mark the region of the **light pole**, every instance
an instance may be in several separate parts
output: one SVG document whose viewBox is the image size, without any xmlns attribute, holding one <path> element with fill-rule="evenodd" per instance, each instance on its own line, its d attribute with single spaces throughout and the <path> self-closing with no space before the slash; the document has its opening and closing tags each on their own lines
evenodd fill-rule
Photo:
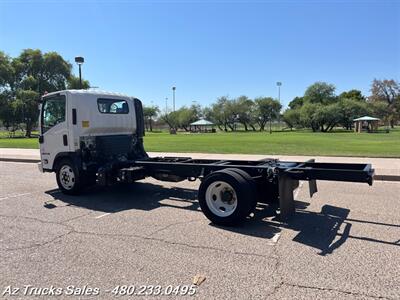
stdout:
<svg viewBox="0 0 400 300">
<path fill-rule="evenodd" d="M 84 58 L 79 56 L 77 57 L 75 57 L 75 62 L 78 64 L 79 68 L 79 77 L 80 89 L 82 89 L 82 79 L 81 70 L 81 66 L 84 62 Z"/>
<path fill-rule="evenodd" d="M 173 110 L 175 113 L 175 93 L 176 87 L 174 86 L 172 87 L 173 95 Z"/>
<path fill-rule="evenodd" d="M 278 87 L 278 99 L 280 105 L 281 103 L 280 90 L 282 83 L 283 82 L 277 82 L 276 84 Z M 280 110 L 278 113 L 278 126 L 280 129 Z"/>
<path fill-rule="evenodd" d="M 282 82 L 277 82 L 276 84 L 278 87 L 278 99 L 280 103 L 280 88 L 282 84 Z"/>
</svg>

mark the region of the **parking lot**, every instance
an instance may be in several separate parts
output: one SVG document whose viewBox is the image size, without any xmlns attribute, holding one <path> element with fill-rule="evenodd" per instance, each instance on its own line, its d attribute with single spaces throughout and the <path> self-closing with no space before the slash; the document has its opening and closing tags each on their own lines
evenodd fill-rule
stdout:
<svg viewBox="0 0 400 300">
<path fill-rule="evenodd" d="M 35 163 L 0 162 L 0 293 L 8 286 L 23 288 L 26 284 L 41 287 L 54 286 L 64 288 L 68 286 L 98 288 L 101 293 L 93 298 L 109 299 L 113 296 L 110 292 L 114 287 L 124 285 L 158 285 L 162 287 L 190 285 L 197 274 L 206 278 L 196 289 L 195 298 L 258 299 L 400 299 L 400 182 L 376 181 L 372 187 L 364 184 L 329 182 L 318 182 L 319 193 L 309 199 L 307 183 L 301 184 L 296 194 L 297 216 L 287 224 L 280 223 L 267 206 L 260 205 L 252 218 L 238 228 L 223 228 L 211 225 L 201 212 L 196 198 L 199 182 L 168 183 L 147 179 L 132 185 L 90 189 L 80 196 L 65 196 L 57 190 L 54 174 L 40 174 Z M 11 299 L 24 298 L 21 293 Z M 185 297 L 171 294 L 169 298 Z"/>
</svg>

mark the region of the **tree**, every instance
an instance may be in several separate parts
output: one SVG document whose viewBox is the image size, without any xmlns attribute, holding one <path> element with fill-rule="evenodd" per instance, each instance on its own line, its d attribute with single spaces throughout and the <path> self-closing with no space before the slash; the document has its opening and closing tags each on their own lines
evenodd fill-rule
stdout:
<svg viewBox="0 0 400 300">
<path fill-rule="evenodd" d="M 241 123 L 244 127 L 245 131 L 248 131 L 248 126 L 252 127 L 253 131 L 255 128 L 253 124 L 253 120 L 254 102 L 246 96 L 242 96 L 238 97 L 233 103 L 234 107 L 234 113 L 236 112 L 237 119 L 239 123 Z"/>
<path fill-rule="evenodd" d="M 303 127 L 311 128 L 314 132 L 318 131 L 325 132 L 330 131 L 339 123 L 340 119 L 340 107 L 338 103 L 334 103 L 329 105 L 324 105 L 319 103 L 315 104 L 309 103 L 305 103 L 299 111 L 300 113 L 300 122 Z"/>
<path fill-rule="evenodd" d="M 201 115 L 204 119 L 208 120 L 212 120 L 215 124 L 215 121 L 213 117 L 213 115 L 212 108 L 210 107 L 205 107 L 204 108 L 203 107 L 201 111 Z"/>
<path fill-rule="evenodd" d="M 11 58 L 4 53 L 0 51 L 0 120 L 2 120 L 3 124 L 8 130 L 11 128 L 15 128 L 17 124 L 13 109 L 11 106 L 12 93 L 11 92 L 11 87 L 13 83 L 14 74 L 14 70 L 12 66 L 12 62 Z"/>
<path fill-rule="evenodd" d="M 389 122 L 393 129 L 395 122 L 400 119 L 400 110 L 398 109 L 399 105 L 398 103 L 400 100 L 400 89 L 399 82 L 393 80 L 386 80 L 388 79 L 380 80 L 374 79 L 371 88 L 371 92 L 370 101 L 375 102 L 382 102 L 386 103 L 387 107 L 387 112 L 385 117 Z"/>
<path fill-rule="evenodd" d="M 271 126 L 272 120 L 276 119 L 279 116 L 282 106 L 279 101 L 274 99 L 270 97 L 260 97 L 255 99 L 255 102 L 257 106 L 257 122 L 261 131 L 265 130 L 265 126 L 268 121 L 270 122 L 270 133 L 272 132 L 272 128 Z"/>
<path fill-rule="evenodd" d="M 300 123 L 303 127 L 310 128 L 315 132 L 319 130 L 319 125 L 316 119 L 316 113 L 319 108 L 320 108 L 321 104 L 317 104 L 305 103 L 299 110 L 300 119 Z"/>
<path fill-rule="evenodd" d="M 321 132 L 327 132 L 332 130 L 340 121 L 340 107 L 338 103 L 333 103 L 335 104 L 327 105 L 319 105 L 313 117 L 315 122 L 317 123 L 319 127 Z"/>
<path fill-rule="evenodd" d="M 304 104 L 304 98 L 302 97 L 295 97 L 288 105 L 290 109 L 294 109 L 299 108 Z"/>
<path fill-rule="evenodd" d="M 361 102 L 365 102 L 366 100 L 367 99 L 363 96 L 361 91 L 354 89 L 353 89 L 346 92 L 346 91 L 341 93 L 339 96 L 340 99 L 350 99 Z"/>
<path fill-rule="evenodd" d="M 0 51 L 0 90 L 1 92 L 9 88 L 10 88 L 9 84 L 12 84 L 14 75 L 14 70 L 12 66 L 12 61 L 10 57 L 4 53 L 5 52 Z"/>
<path fill-rule="evenodd" d="M 387 105 L 385 102 L 379 101 L 368 103 L 369 113 L 373 114 L 373 116 L 377 117 L 384 121 L 387 124 L 389 124 L 389 120 L 387 110 Z"/>
<path fill-rule="evenodd" d="M 178 112 L 176 111 L 167 113 L 169 112 L 164 113 L 161 117 L 162 120 L 169 126 L 170 130 L 173 130 L 177 131 L 178 127 Z"/>
<path fill-rule="evenodd" d="M 295 127 L 301 127 L 300 118 L 300 110 L 298 109 L 288 109 L 284 112 L 283 117 L 284 122 L 288 125 L 288 126 L 291 130 Z"/>
<path fill-rule="evenodd" d="M 311 128 L 314 132 L 319 131 L 324 132 L 332 130 L 340 121 L 340 106 L 338 103 L 339 98 L 335 94 L 335 86 L 324 82 L 316 82 L 307 88 L 303 97 L 297 97 L 289 103 L 289 108 L 284 115 L 284 119 L 290 128 L 297 127 L 302 127 Z M 359 96 L 358 92 L 350 90 L 349 95 Z"/>
<path fill-rule="evenodd" d="M 5 93 L 0 93 L 0 120 L 2 120 L 3 125 L 8 131 L 12 131 L 12 132 L 16 130 L 18 126 L 18 121 L 19 121 L 15 113 L 15 110 L 12 104 L 9 100 L 9 96 Z"/>
<path fill-rule="evenodd" d="M 13 59 L 13 64 L 15 71 L 15 77 L 16 81 L 13 84 L 14 88 L 13 93 L 16 100 L 17 111 L 20 115 L 21 121 L 25 124 L 26 132 L 26 136 L 30 137 L 33 124 L 36 123 L 38 115 L 38 101 L 45 91 L 50 92 L 58 90 L 62 90 L 66 88 L 66 82 L 71 75 L 71 65 L 66 61 L 56 52 L 50 52 L 43 54 L 40 50 L 24 49 L 18 58 Z"/>
<path fill-rule="evenodd" d="M 355 97 L 351 98 L 342 98 L 339 103 L 340 112 L 339 119 L 339 123 L 348 130 L 351 130 L 353 125 L 353 119 L 358 118 L 368 114 L 369 110 L 366 102 L 364 101 L 357 100 L 357 99 L 358 98 Z"/>
<path fill-rule="evenodd" d="M 216 103 L 212 104 L 211 109 L 211 114 L 212 118 L 211 118 L 216 124 L 220 130 L 228 131 L 228 127 L 230 120 L 231 109 L 229 106 L 229 102 L 231 101 L 227 96 L 223 96 L 218 98 Z"/>
<path fill-rule="evenodd" d="M 225 103 L 224 113 L 226 122 L 226 124 L 232 132 L 236 130 L 236 124 L 239 120 L 238 121 L 239 112 L 240 108 L 236 105 L 236 101 L 232 100 L 230 100 Z"/>
<path fill-rule="evenodd" d="M 79 77 L 77 77 L 72 75 L 68 78 L 67 87 L 69 89 L 88 89 L 90 88 L 90 84 L 88 80 L 86 80 L 82 79 L 82 86 L 81 88 Z"/>
<path fill-rule="evenodd" d="M 37 49 L 24 49 L 18 58 L 13 59 L 13 64 L 15 71 L 16 79 L 16 87 L 19 89 L 29 89 L 35 91 L 40 95 L 43 95 L 45 91 L 49 92 L 66 89 L 66 81 L 70 78 L 71 74 L 72 65 L 61 57 L 58 53 L 54 52 L 43 53 Z M 28 85 L 24 84 L 26 80 L 29 80 Z"/>
<path fill-rule="evenodd" d="M 201 107 L 198 105 L 193 105 L 189 107 L 182 107 L 177 111 L 178 125 L 179 127 L 184 129 L 185 131 L 189 131 L 189 125 L 197 120 L 198 120 L 201 114 Z"/>
<path fill-rule="evenodd" d="M 26 136 L 29 137 L 31 136 L 31 132 L 34 125 L 37 121 L 38 117 L 38 104 L 37 99 L 39 99 L 39 95 L 36 91 L 28 90 L 18 90 L 15 101 L 13 103 L 13 107 L 16 119 L 21 123 L 25 124 Z"/>
<path fill-rule="evenodd" d="M 316 104 L 322 104 L 326 105 L 334 103 L 336 99 L 335 92 L 335 87 L 334 85 L 323 82 L 316 82 L 307 88 L 304 95 L 304 102 L 306 102 Z"/>
<path fill-rule="evenodd" d="M 67 86 L 73 89 L 76 85 L 77 79 L 71 75 L 72 65 L 61 57 L 58 53 L 54 52 L 43 53 L 37 49 L 24 49 L 18 57 L 12 59 L 0 51 L 0 89 L 2 105 L 0 109 L 0 116 L 5 123 L 11 124 L 8 115 L 13 110 L 13 118 L 24 124 L 26 131 L 26 136 L 30 137 L 32 128 L 37 121 L 38 117 L 38 104 L 41 96 L 46 92 L 51 92 L 66 89 Z M 85 88 L 89 87 L 89 83 L 85 79 L 83 82 Z"/>
<path fill-rule="evenodd" d="M 144 106 L 143 108 L 143 112 L 146 128 L 148 127 L 151 132 L 153 129 L 153 125 L 152 125 L 154 117 L 155 118 L 156 118 L 160 111 L 158 106 Z"/>
</svg>

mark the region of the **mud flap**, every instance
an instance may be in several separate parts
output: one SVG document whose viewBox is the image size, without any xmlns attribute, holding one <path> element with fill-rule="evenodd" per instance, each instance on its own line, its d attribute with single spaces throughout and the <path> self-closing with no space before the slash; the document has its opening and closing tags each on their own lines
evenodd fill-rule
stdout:
<svg viewBox="0 0 400 300">
<path fill-rule="evenodd" d="M 315 192 L 316 193 L 318 191 L 317 187 L 317 183 L 315 179 L 311 180 L 309 180 L 309 192 L 311 198 Z"/>
<path fill-rule="evenodd" d="M 313 195 L 313 194 L 317 192 L 318 191 L 317 186 L 316 180 L 315 179 L 311 179 L 310 181 L 309 179 L 309 189 L 310 199 Z M 315 163 L 315 159 L 311 159 L 306 162 L 310 163 Z"/>
<path fill-rule="evenodd" d="M 279 197 L 280 215 L 280 219 L 283 221 L 289 220 L 295 213 L 295 205 L 294 201 L 293 190 L 299 186 L 299 181 L 292 178 L 286 174 L 279 175 Z"/>
</svg>

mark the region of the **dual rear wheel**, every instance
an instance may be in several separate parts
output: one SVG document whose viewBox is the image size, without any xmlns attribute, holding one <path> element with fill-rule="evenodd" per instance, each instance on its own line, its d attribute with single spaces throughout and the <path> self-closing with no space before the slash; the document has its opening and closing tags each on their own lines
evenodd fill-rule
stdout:
<svg viewBox="0 0 400 300">
<path fill-rule="evenodd" d="M 257 201 L 256 184 L 249 174 L 242 170 L 234 168 L 229 168 L 223 170 L 217 171 L 210 174 L 204 179 L 200 186 L 198 195 L 200 207 L 207 218 L 214 223 L 219 225 L 228 226 L 235 225 L 245 220 L 255 208 Z"/>
</svg>

